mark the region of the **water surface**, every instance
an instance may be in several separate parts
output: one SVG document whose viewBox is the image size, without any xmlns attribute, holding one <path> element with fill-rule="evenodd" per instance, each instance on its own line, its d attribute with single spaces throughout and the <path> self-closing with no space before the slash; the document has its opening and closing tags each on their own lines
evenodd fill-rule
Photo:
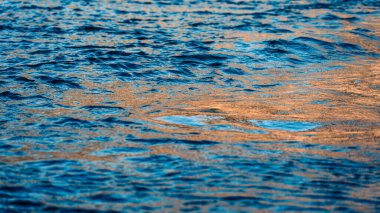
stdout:
<svg viewBox="0 0 380 213">
<path fill-rule="evenodd" d="M 249 211 L 376 212 L 380 209 L 380 2 L 373 0 L 342 1 L 284 0 L 277 1 L 197 0 L 170 1 L 162 0 L 145 1 L 93 0 L 86 1 L 54 0 L 5 0 L 0 2 L 0 211 L 11 212 L 75 211 L 156 212 L 230 212 Z"/>
</svg>

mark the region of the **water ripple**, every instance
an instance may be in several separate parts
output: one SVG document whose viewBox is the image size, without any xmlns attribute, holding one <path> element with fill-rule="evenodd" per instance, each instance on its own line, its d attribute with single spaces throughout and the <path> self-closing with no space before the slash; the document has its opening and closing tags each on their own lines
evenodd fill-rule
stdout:
<svg viewBox="0 0 380 213">
<path fill-rule="evenodd" d="M 146 212 L 249 212 L 253 211 L 378 212 L 380 208 L 380 145 L 380 97 L 378 91 L 380 87 L 380 3 L 376 0 L 341 1 L 285 0 L 273 1 L 201 0 L 70 1 L 3 0 L 0 7 L 0 212 Z"/>
</svg>

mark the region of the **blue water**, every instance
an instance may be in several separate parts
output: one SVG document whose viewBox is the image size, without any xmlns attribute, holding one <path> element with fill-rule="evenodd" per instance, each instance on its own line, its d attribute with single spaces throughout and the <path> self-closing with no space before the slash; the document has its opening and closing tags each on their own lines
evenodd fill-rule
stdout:
<svg viewBox="0 0 380 213">
<path fill-rule="evenodd" d="M 259 121 L 253 120 L 251 122 L 260 127 L 270 129 L 280 130 L 291 131 L 296 131 L 294 132 L 300 131 L 304 131 L 311 130 L 317 128 L 321 126 L 321 124 L 308 122 L 294 121 L 277 121 L 265 120 Z"/>
<path fill-rule="evenodd" d="M 103 0 L 72 1 L 68 0 L 1 0 L 0 5 L 0 212 L 238 212 L 272 211 L 287 212 L 380 212 L 380 97 L 378 92 L 380 85 L 380 2 L 376 0 L 319 1 L 309 0 L 207 0 L 137 0 L 133 1 Z"/>
</svg>

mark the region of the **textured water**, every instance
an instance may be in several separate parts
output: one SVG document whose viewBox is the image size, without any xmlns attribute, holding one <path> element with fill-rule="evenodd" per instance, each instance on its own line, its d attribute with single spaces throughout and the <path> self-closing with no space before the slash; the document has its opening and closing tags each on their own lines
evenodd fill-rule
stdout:
<svg viewBox="0 0 380 213">
<path fill-rule="evenodd" d="M 150 1 L 92 0 L 81 1 L 59 0 L 1 0 L 0 5 L 0 212 L 87 211 L 228 212 L 251 211 L 380 212 L 380 4 L 378 0 L 297 0 L 243 0 L 154 0 Z"/>
</svg>

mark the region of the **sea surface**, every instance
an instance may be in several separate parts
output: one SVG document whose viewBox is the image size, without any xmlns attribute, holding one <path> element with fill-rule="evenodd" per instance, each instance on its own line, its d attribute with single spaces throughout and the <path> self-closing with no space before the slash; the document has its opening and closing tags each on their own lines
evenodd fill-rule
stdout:
<svg viewBox="0 0 380 213">
<path fill-rule="evenodd" d="M 275 212 L 380 212 L 380 1 L 375 0 L 55 0 L 0 0 L 0 212 Z"/>
</svg>

